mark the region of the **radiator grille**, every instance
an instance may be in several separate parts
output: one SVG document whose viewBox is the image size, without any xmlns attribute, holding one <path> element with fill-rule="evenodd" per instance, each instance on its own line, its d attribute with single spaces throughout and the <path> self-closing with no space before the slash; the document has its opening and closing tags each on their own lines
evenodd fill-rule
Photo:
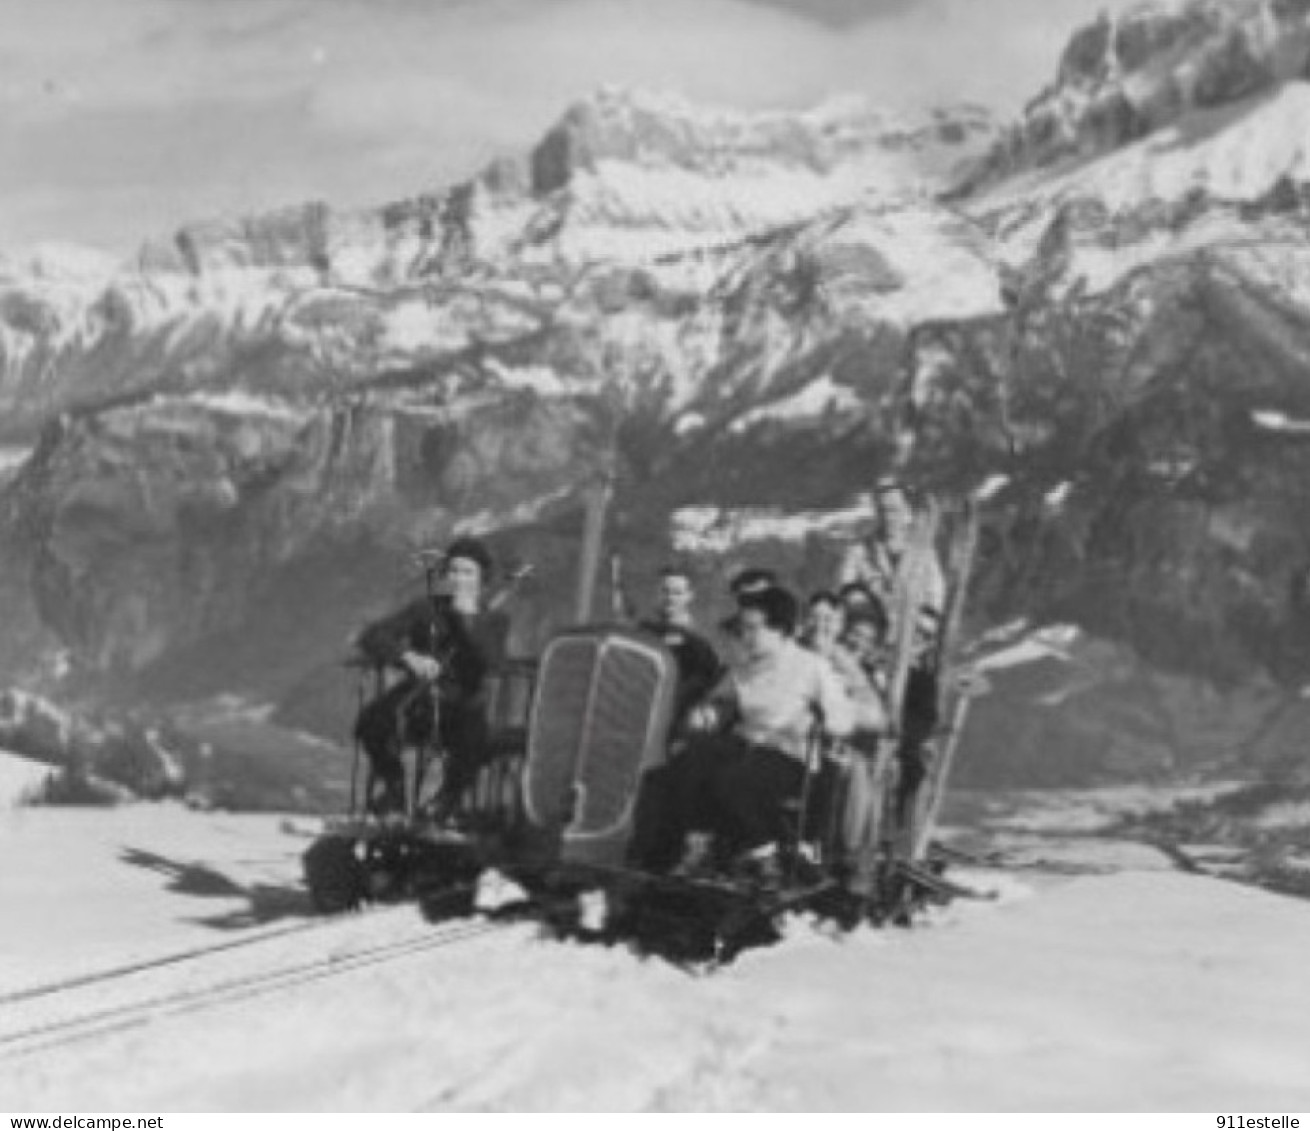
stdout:
<svg viewBox="0 0 1310 1131">
<path fill-rule="evenodd" d="M 582 744 L 593 677 L 599 650 L 596 639 L 574 636 L 555 639 L 548 645 L 542 657 L 530 727 L 527 768 L 525 772 L 525 799 L 529 816 L 539 826 L 553 827 L 564 822 L 570 806 L 577 754 Z"/>
<path fill-rule="evenodd" d="M 567 845 L 573 844 L 587 856 L 610 856 L 613 842 L 626 840 L 641 771 L 662 756 L 676 679 L 675 663 L 660 643 L 622 629 L 579 630 L 552 641 L 542 656 L 528 738 L 528 760 L 524 775 L 526 812 L 534 825 L 559 831 L 568 856 L 576 855 Z"/>
<path fill-rule="evenodd" d="M 581 749 L 576 774 L 581 788 L 579 808 L 569 832 L 575 835 L 600 835 L 613 831 L 624 819 L 632 803 L 652 727 L 652 716 L 658 704 L 663 664 L 658 652 L 617 639 L 607 641 L 602 652 L 584 744 Z"/>
</svg>

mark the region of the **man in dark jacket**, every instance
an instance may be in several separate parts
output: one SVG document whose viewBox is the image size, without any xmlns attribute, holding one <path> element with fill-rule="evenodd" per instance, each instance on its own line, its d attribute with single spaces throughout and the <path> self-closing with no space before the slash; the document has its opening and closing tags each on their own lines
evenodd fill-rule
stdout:
<svg viewBox="0 0 1310 1131">
<path fill-rule="evenodd" d="M 405 782 L 401 753 L 405 745 L 429 743 L 435 735 L 445 756 L 442 782 L 436 802 L 437 817 L 449 817 L 482 764 L 488 743 L 485 692 L 486 677 L 503 659 L 508 626 L 504 614 L 486 610 L 484 595 L 492 564 L 487 548 L 476 539 L 462 538 L 451 544 L 442 561 L 442 592 L 424 596 L 399 611 L 366 627 L 355 640 L 360 656 L 380 669 L 400 670 L 404 678 L 362 708 L 354 732 L 370 761 L 374 787 L 368 805 L 378 815 L 405 809 Z"/>
<path fill-rule="evenodd" d="M 674 719 L 676 732 L 689 711 L 717 682 L 722 673 L 722 664 L 713 646 L 696 630 L 691 611 L 695 591 L 690 574 L 686 569 L 669 564 L 660 571 L 656 610 L 653 616 L 641 622 L 639 627 L 659 637 L 673 654 L 678 666 L 678 687 Z"/>
<path fill-rule="evenodd" d="M 673 655 L 677 665 L 678 679 L 672 725 L 670 731 L 670 750 L 678 750 L 685 739 L 685 723 L 691 711 L 719 681 L 724 669 L 715 648 L 695 629 L 691 613 L 694 591 L 690 573 L 677 565 L 668 565 L 661 569 L 655 614 L 639 623 L 640 628 L 660 638 Z M 634 820 L 634 833 L 629 848 L 629 860 L 640 867 L 668 868 L 674 862 L 673 855 L 680 846 L 666 843 L 663 836 L 669 821 L 667 810 L 671 803 L 669 765 L 662 764 L 648 771 L 643 779 Z"/>
</svg>

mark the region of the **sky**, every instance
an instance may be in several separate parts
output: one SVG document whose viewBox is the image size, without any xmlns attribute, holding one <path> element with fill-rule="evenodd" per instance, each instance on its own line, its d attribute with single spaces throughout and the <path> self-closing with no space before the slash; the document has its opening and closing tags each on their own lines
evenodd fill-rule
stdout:
<svg viewBox="0 0 1310 1131">
<path fill-rule="evenodd" d="M 493 156 L 528 148 L 573 101 L 605 82 L 672 91 L 696 101 L 746 108 L 806 107 L 835 94 L 857 93 L 898 108 L 967 99 L 1013 114 L 1053 76 L 1060 51 L 1074 29 L 1124 0 L 0 0 L 0 253 L 39 242 L 76 242 L 122 252 L 191 220 L 257 211 L 314 199 L 340 206 L 377 204 L 437 188 L 470 173 Z"/>
</svg>

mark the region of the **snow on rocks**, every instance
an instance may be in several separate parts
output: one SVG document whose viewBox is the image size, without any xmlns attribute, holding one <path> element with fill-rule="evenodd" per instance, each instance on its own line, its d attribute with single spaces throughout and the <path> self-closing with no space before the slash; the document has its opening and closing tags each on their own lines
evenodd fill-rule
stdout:
<svg viewBox="0 0 1310 1131">
<path fill-rule="evenodd" d="M 0 811 L 23 804 L 39 790 L 54 769 L 51 765 L 0 750 Z"/>
<path fill-rule="evenodd" d="M 781 509 L 761 507 L 726 508 L 709 505 L 685 507 L 675 511 L 670 520 L 671 539 L 674 547 L 680 553 L 713 555 L 725 553 L 735 547 L 766 540 L 799 543 L 812 536 L 831 538 L 848 538 L 871 521 L 874 513 L 872 499 L 865 498 L 853 506 L 837 510 L 785 513 Z"/>
<path fill-rule="evenodd" d="M 1254 410 L 1251 415 L 1253 423 L 1263 429 L 1274 432 L 1299 435 L 1310 435 L 1310 421 L 1291 418 L 1280 410 Z"/>
</svg>

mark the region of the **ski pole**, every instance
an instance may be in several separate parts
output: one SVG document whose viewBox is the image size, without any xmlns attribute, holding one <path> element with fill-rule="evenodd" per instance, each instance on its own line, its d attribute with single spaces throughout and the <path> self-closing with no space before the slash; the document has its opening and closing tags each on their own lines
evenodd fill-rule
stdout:
<svg viewBox="0 0 1310 1131">
<path fill-rule="evenodd" d="M 797 863 L 804 840 L 812 791 L 812 784 L 816 771 L 815 766 L 821 743 L 821 730 L 817 722 L 811 729 L 807 738 L 804 763 L 804 774 L 799 802 L 794 851 L 790 865 L 791 877 L 794 881 Z"/>
<path fill-rule="evenodd" d="M 353 751 L 350 778 L 350 789 L 349 814 L 352 818 L 357 816 L 357 798 L 361 745 L 356 725 L 351 727 L 351 743 Z M 356 681 L 357 702 L 356 721 L 363 711 L 364 697 L 364 673 L 362 669 L 357 672 Z"/>
</svg>

